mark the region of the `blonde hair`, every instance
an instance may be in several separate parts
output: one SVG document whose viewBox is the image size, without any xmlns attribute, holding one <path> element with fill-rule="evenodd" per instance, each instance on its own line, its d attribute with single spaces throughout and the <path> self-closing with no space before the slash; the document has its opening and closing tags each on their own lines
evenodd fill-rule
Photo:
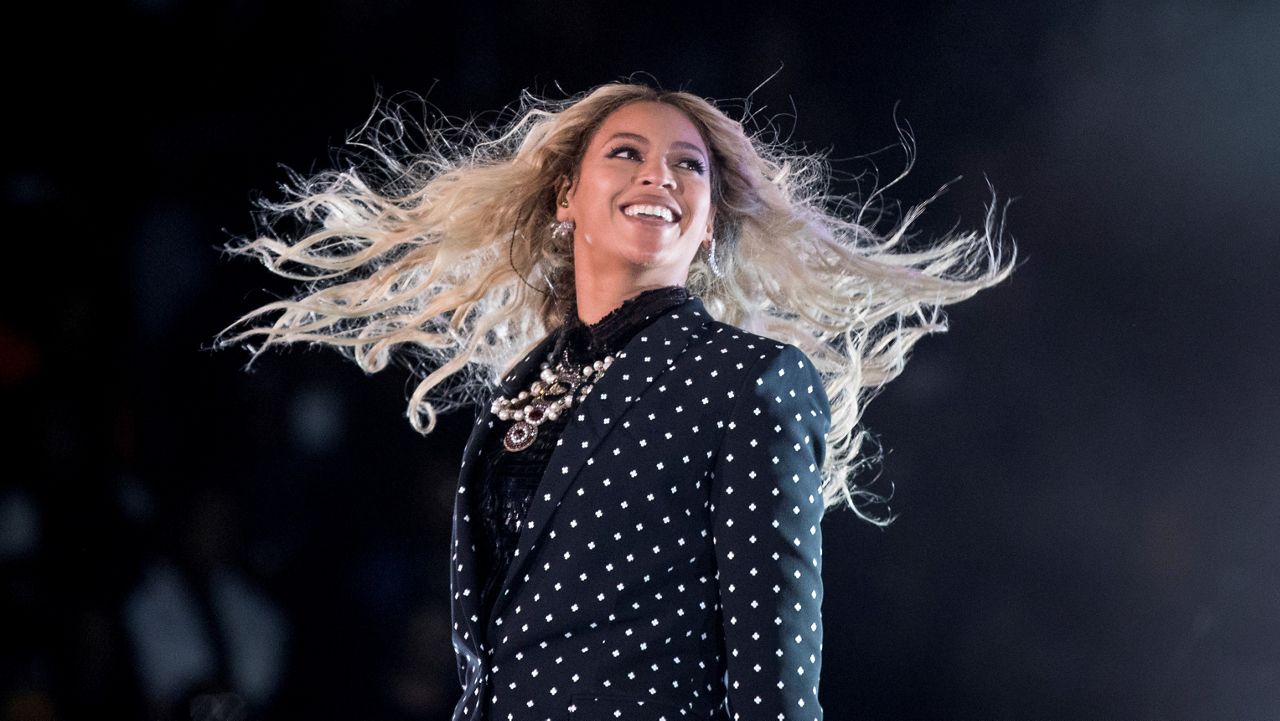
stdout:
<svg viewBox="0 0 1280 721">
<path fill-rule="evenodd" d="M 694 259 L 686 285 L 716 319 L 797 346 L 811 357 L 823 379 L 832 410 L 822 494 L 828 507 L 843 502 L 868 521 L 888 523 L 869 509 L 883 498 L 857 483 L 867 432 L 858 425 L 867 400 L 902 371 L 911 347 L 926 334 L 947 330 L 942 308 L 1003 280 L 1014 268 L 1014 248 L 1004 258 L 1003 218 L 993 197 L 981 231 L 953 233 L 923 248 L 909 250 L 910 228 L 933 197 L 908 209 L 882 234 L 882 192 L 905 176 L 914 157 L 910 135 L 901 135 L 908 159 L 903 173 L 862 200 L 829 194 L 830 170 L 824 157 L 796 152 L 748 131 L 709 102 L 691 94 L 616 82 L 560 103 L 524 95 L 512 118 L 484 126 L 479 121 L 406 124 L 400 105 L 376 111 L 348 144 L 369 151 L 362 163 L 305 178 L 291 172 L 284 202 L 261 202 L 264 219 L 297 219 L 308 229 L 293 243 L 269 229 L 227 247 L 233 254 L 254 256 L 280 275 L 306 282 L 300 295 L 252 310 L 219 335 L 219 345 L 246 343 L 255 357 L 272 345 L 305 342 L 336 346 L 367 372 L 381 371 L 393 356 L 416 360 L 423 377 L 409 399 L 408 418 L 424 435 L 434 429 L 437 413 L 475 402 L 506 367 L 561 322 L 574 305 L 572 241 L 552 235 L 558 181 L 574 176 L 592 135 L 610 113 L 638 100 L 666 103 L 684 112 L 701 132 L 710 151 L 717 263 L 723 275 L 712 274 L 702 253 Z M 421 147 L 410 147 L 406 127 L 423 132 Z"/>
</svg>

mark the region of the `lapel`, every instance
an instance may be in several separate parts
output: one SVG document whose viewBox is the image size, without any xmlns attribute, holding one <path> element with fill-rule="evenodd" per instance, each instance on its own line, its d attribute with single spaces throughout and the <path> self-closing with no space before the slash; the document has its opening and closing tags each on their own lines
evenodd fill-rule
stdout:
<svg viewBox="0 0 1280 721">
<path fill-rule="evenodd" d="M 451 568 L 451 585 L 457 610 L 453 615 L 465 625 L 474 644 L 478 646 L 483 636 L 477 632 L 480 616 L 481 584 L 477 576 L 477 560 L 474 545 L 474 529 L 482 520 L 472 516 L 471 500 L 480 494 L 484 465 L 479 452 L 485 447 L 491 427 L 490 408 L 492 398 L 499 396 L 509 397 L 515 390 L 516 382 L 538 366 L 553 347 L 560 333 L 552 332 L 545 337 L 504 377 L 494 394 L 485 400 L 478 410 L 478 418 L 464 449 L 458 484 L 460 489 L 466 489 L 468 493 L 455 493 L 453 514 L 454 558 Z"/>
<path fill-rule="evenodd" d="M 577 407 L 547 465 L 525 519 L 516 552 L 490 616 L 490 624 L 501 615 L 511 596 L 505 592 L 523 575 L 531 560 L 532 550 L 546 530 L 558 504 L 584 466 L 640 397 L 672 366 L 704 324 L 711 320 L 701 300 L 694 296 L 683 303 L 668 309 L 633 337 L 619 353 L 608 371 L 597 382 L 585 402 Z M 453 566 L 456 593 L 471 593 L 457 598 L 464 603 L 464 617 L 475 637 L 474 619 L 479 617 L 479 584 L 472 555 L 471 524 L 459 524 L 460 515 L 470 512 L 459 504 L 454 514 L 458 557 Z M 464 451 L 464 463 L 460 484 L 478 493 L 483 465 L 477 455 L 491 430 L 502 431 L 505 426 L 497 424 L 490 430 L 487 417 L 481 416 Z M 515 385 L 543 360 L 559 333 L 548 334 L 504 379 L 497 392 L 506 397 L 519 390 Z M 486 416 L 489 412 L 487 402 L 479 411 Z M 454 503 L 461 504 L 464 497 L 458 493 Z"/>
</svg>

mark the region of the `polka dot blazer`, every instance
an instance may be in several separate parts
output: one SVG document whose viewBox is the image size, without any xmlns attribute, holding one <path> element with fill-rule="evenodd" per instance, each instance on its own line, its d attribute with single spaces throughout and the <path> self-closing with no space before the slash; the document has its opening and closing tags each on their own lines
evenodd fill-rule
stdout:
<svg viewBox="0 0 1280 721">
<path fill-rule="evenodd" d="M 514 557 L 487 624 L 481 627 L 474 520 L 467 494 L 477 492 L 485 437 L 502 423 L 482 413 L 466 447 L 455 500 L 451 563 L 453 642 L 464 693 L 453 713 L 455 721 L 822 721 L 818 696 L 822 642 L 821 520 L 824 506 L 819 487 L 830 409 L 819 375 L 799 349 L 714 321 L 697 297 L 661 313 L 631 339 L 582 405 L 575 407 L 530 506 Z M 552 333 L 513 369 L 498 392 L 508 396 L 540 364 L 555 338 Z"/>
</svg>

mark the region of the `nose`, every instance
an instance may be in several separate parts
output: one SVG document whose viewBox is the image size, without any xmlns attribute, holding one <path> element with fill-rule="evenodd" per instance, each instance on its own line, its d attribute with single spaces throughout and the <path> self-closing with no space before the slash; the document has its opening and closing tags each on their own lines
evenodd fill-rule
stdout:
<svg viewBox="0 0 1280 721">
<path fill-rule="evenodd" d="M 671 169 L 667 165 L 662 159 L 652 158 L 643 163 L 638 170 L 637 179 L 641 185 L 655 185 L 668 189 L 675 189 L 676 181 Z"/>
</svg>

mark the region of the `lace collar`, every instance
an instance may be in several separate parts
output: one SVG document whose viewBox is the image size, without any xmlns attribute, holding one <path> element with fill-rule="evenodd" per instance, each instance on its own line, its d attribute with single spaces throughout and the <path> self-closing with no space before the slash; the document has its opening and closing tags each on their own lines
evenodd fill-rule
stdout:
<svg viewBox="0 0 1280 721">
<path fill-rule="evenodd" d="M 619 352 L 636 332 L 653 316 L 669 308 L 684 302 L 691 296 L 684 286 L 665 286 L 646 290 L 630 298 L 595 323 L 588 325 L 583 323 L 578 316 L 576 303 L 572 304 L 558 339 L 551 353 L 551 358 L 559 359 L 564 351 L 568 352 L 570 360 L 574 362 L 586 362 Z"/>
</svg>

